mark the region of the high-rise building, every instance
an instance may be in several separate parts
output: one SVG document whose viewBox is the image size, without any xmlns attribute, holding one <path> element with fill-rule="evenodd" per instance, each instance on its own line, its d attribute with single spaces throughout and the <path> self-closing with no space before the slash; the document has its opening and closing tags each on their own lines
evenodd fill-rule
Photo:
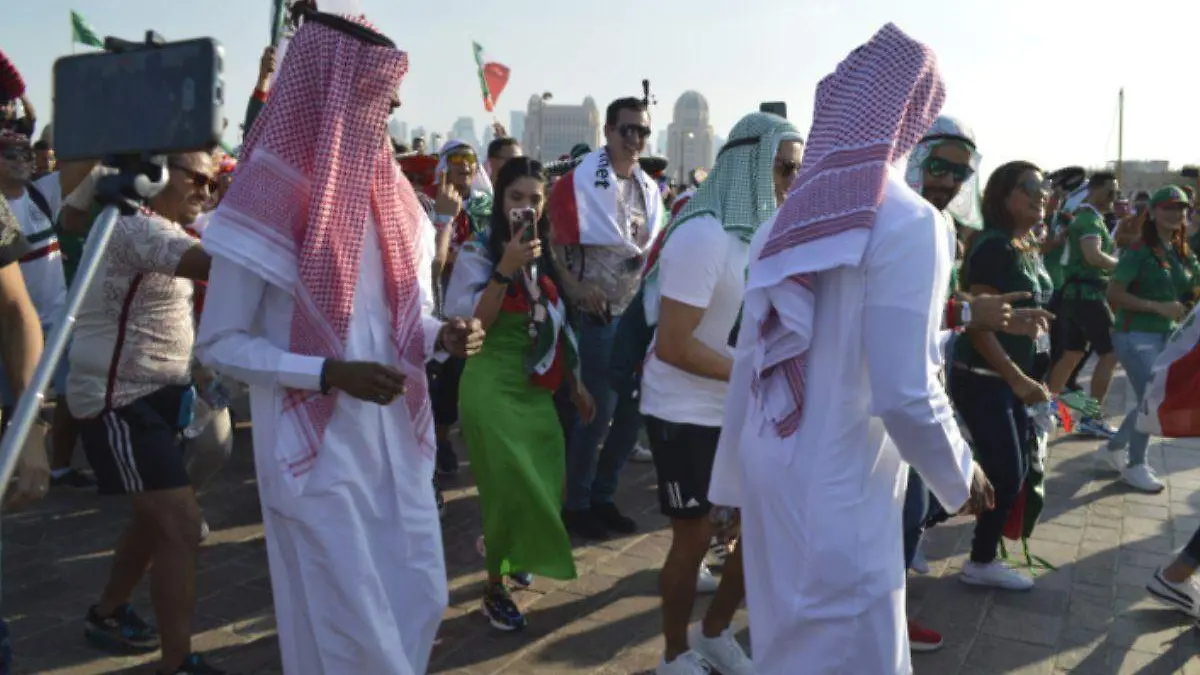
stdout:
<svg viewBox="0 0 1200 675">
<path fill-rule="evenodd" d="M 479 148 L 479 140 L 475 130 L 475 120 L 470 117 L 459 117 L 452 126 L 447 139 L 454 139 L 462 141 L 469 144 L 474 148 Z"/>
<path fill-rule="evenodd" d="M 507 130 L 510 136 L 519 140 L 524 138 L 524 133 L 526 121 L 526 112 L 522 111 L 511 111 L 510 116 L 510 124 Z"/>
<path fill-rule="evenodd" d="M 532 95 L 528 107 L 521 142 L 526 154 L 542 161 L 550 161 L 569 153 L 572 147 L 580 143 L 586 143 L 594 149 L 599 145 L 601 122 L 600 113 L 594 100 L 590 96 L 584 99 L 582 105 L 553 105 L 538 95 Z"/>
<path fill-rule="evenodd" d="M 426 129 L 422 126 L 418 126 L 412 130 L 412 134 L 411 141 L 420 138 L 425 139 L 428 144 L 429 140 L 427 136 Z"/>
<path fill-rule="evenodd" d="M 666 156 L 668 151 L 668 134 L 667 130 L 661 130 L 656 133 L 656 153 L 660 156 Z"/>
<path fill-rule="evenodd" d="M 478 152 L 481 158 L 486 155 L 487 149 L 495 137 L 495 133 L 491 124 L 484 125 L 484 130 L 480 145 L 478 148 Z"/>
<path fill-rule="evenodd" d="M 388 129 L 390 137 L 394 142 L 409 145 L 411 140 L 408 136 L 408 124 L 392 116 L 388 123 Z"/>
<path fill-rule="evenodd" d="M 436 132 L 434 132 L 429 142 L 429 147 L 428 149 L 430 153 L 438 153 L 441 149 L 443 138 L 443 134 Z"/>
<path fill-rule="evenodd" d="M 689 172 L 698 167 L 709 168 L 714 155 L 714 132 L 709 120 L 708 101 L 696 91 L 685 91 L 677 101 L 674 110 L 674 118 L 668 128 L 668 159 L 672 177 L 681 183 L 687 183 Z"/>
</svg>

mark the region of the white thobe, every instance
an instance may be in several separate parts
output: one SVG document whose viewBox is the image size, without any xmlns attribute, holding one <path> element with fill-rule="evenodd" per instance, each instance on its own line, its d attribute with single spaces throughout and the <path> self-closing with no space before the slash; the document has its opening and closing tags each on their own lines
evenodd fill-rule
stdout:
<svg viewBox="0 0 1200 675">
<path fill-rule="evenodd" d="M 739 438 L 722 439 L 709 492 L 713 503 L 741 506 L 745 576 L 755 668 L 758 675 L 881 675 L 911 673 L 905 616 L 902 514 L 908 464 L 914 466 L 940 501 L 953 512 L 967 500 L 973 463 L 937 374 L 941 368 L 940 325 L 953 260 L 952 233 L 939 213 L 892 175 L 861 265 L 819 273 L 802 423 L 795 435 L 781 440 L 750 394 L 752 368 L 748 345 L 756 339 L 756 330 L 742 330 L 727 402 L 726 431 L 740 427 L 733 419 L 744 417 Z M 752 243 L 751 260 L 755 260 L 773 226 L 766 224 Z"/>
<path fill-rule="evenodd" d="M 334 415 L 325 432 L 315 465 L 301 491 L 287 482 L 274 446 L 285 387 L 318 391 L 323 359 L 288 352 L 294 299 L 288 291 L 267 283 L 259 274 L 219 255 L 213 259 L 206 304 L 197 341 L 197 354 L 203 363 L 250 385 L 255 459 L 283 666 L 287 675 L 332 674 L 420 675 L 426 672 L 431 650 L 448 598 L 440 525 L 432 486 L 433 460 L 420 451 L 403 396 L 386 407 L 337 394 Z M 386 296 L 384 266 L 372 220 L 368 219 L 344 358 L 382 363 L 400 368 L 400 357 L 391 338 L 392 313 Z M 431 317 L 433 306 L 428 273 L 419 275 L 426 354 L 431 356 L 440 322 Z M 419 271 L 430 269 L 433 251 L 433 227 L 424 222 Z"/>
</svg>

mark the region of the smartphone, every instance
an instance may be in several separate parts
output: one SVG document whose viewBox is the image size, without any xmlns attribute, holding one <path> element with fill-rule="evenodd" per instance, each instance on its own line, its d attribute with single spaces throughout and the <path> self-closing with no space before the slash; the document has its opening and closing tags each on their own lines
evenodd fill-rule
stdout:
<svg viewBox="0 0 1200 675">
<path fill-rule="evenodd" d="M 511 209 L 509 215 L 511 223 L 514 229 L 525 227 L 522 237 L 523 241 L 530 241 L 536 237 L 536 211 L 529 207 Z"/>
<path fill-rule="evenodd" d="M 168 154 L 212 148 L 220 141 L 224 126 L 223 101 L 223 49 L 215 39 L 201 38 L 118 52 L 105 52 L 68 56 L 58 59 L 53 67 L 55 152 L 60 161 L 99 159 L 112 155 L 135 154 Z"/>
<path fill-rule="evenodd" d="M 764 102 L 760 104 L 760 112 L 769 113 L 774 114 L 785 119 L 787 118 L 787 107 L 786 102 L 780 101 L 772 101 L 770 102 Z"/>
</svg>

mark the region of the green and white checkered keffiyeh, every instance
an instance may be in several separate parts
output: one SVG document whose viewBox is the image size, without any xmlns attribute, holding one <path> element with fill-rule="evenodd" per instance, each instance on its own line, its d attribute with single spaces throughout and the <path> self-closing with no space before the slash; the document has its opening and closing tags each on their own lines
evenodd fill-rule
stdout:
<svg viewBox="0 0 1200 675">
<path fill-rule="evenodd" d="M 777 209 L 773 175 L 775 156 L 781 141 L 804 142 L 799 132 L 787 119 L 768 113 L 755 112 L 746 116 L 735 125 L 712 170 L 677 216 L 663 229 L 647 257 L 644 280 L 644 298 L 647 322 L 656 325 L 660 298 L 657 278 L 659 257 L 665 242 L 679 226 L 698 216 L 711 215 L 721 222 L 725 230 L 735 234 L 743 241 L 748 243 L 762 224 L 772 217 Z"/>
</svg>

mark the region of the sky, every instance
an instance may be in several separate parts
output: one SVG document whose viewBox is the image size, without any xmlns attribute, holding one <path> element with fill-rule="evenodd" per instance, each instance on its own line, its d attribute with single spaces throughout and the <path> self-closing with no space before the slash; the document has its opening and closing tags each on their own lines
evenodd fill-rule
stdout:
<svg viewBox="0 0 1200 675">
<path fill-rule="evenodd" d="M 1117 158 L 1117 91 L 1125 89 L 1125 159 L 1169 159 L 1173 165 L 1200 163 L 1200 138 L 1193 126 L 1200 96 L 1194 77 L 1194 29 L 1200 24 L 1200 3 L 1193 0 L 1145 0 L 1117 5 L 1116 0 L 695 0 L 684 3 L 606 3 L 589 0 L 472 0 L 463 5 L 393 0 L 336 0 L 354 3 L 410 57 L 410 70 L 401 87 L 403 122 L 445 132 L 459 116 L 475 116 L 479 134 L 492 117 L 483 109 L 471 46 L 472 39 L 483 45 L 491 57 L 511 67 L 512 77 L 497 106 L 497 117 L 507 126 L 511 109 L 525 109 L 531 94 L 550 91 L 556 103 L 578 103 L 591 94 L 601 108 L 616 97 L 641 94 L 641 79 L 648 78 L 659 105 L 652 109 L 654 130 L 666 129 L 679 94 L 694 89 L 707 97 L 714 132 L 723 138 L 736 121 L 765 100 L 786 100 L 790 118 L 804 131 L 810 123 L 814 86 L 845 55 L 890 20 L 937 52 L 949 93 L 943 112 L 958 117 L 975 129 L 986 170 L 1009 160 L 1026 159 L 1050 169 L 1069 164 L 1098 165 Z M 25 75 L 32 100 L 42 120 L 49 121 L 53 59 L 71 52 L 69 10 L 80 12 L 100 34 L 136 39 L 151 27 L 169 39 L 215 36 L 225 47 L 227 106 L 232 144 L 255 80 L 261 51 L 269 40 L 270 0 L 41 0 L 23 4 L 19 15 L 0 23 L 0 47 Z"/>
</svg>

